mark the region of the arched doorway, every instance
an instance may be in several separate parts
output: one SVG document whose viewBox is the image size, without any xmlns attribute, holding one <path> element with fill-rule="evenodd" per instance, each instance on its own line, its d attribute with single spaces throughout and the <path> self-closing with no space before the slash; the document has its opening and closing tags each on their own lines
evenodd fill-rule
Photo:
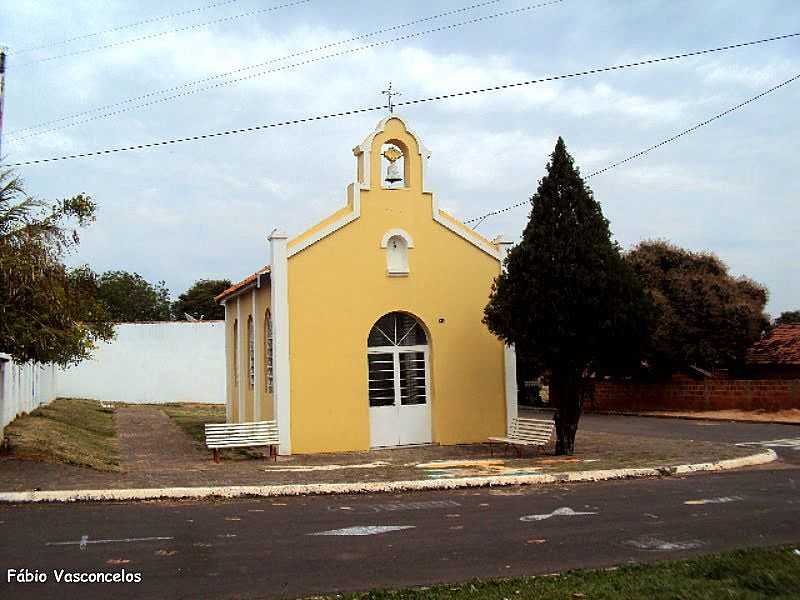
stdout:
<svg viewBox="0 0 800 600">
<path fill-rule="evenodd" d="M 429 348 L 427 336 L 421 323 L 409 313 L 393 312 L 380 318 L 371 329 L 368 338 L 367 358 L 368 362 L 368 389 L 370 420 L 370 447 L 379 447 L 428 443 L 432 442 L 430 405 Z"/>
</svg>

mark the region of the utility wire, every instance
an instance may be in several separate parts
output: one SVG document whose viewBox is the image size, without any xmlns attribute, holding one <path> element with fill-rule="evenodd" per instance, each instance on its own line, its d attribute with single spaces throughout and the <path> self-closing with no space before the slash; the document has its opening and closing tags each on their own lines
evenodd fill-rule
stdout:
<svg viewBox="0 0 800 600">
<path fill-rule="evenodd" d="M 688 52 L 671 56 L 649 59 L 618 65 L 603 67 L 565 74 L 450 93 L 404 101 L 396 103 L 396 107 L 407 106 L 509 89 L 542 83 L 653 64 L 717 52 L 800 36 L 799 32 L 753 41 L 740 43 L 709 49 Z M 6 167 L 16 167 L 89 157 L 201 140 L 250 132 L 352 115 L 386 109 L 385 105 L 353 109 L 309 117 L 264 124 L 242 128 L 186 137 L 83 153 L 31 160 L 4 165 Z M 792 82 L 796 76 L 773 89 Z M 775 90 L 769 90 L 762 95 Z M 472 218 L 469 222 L 477 220 Z"/>
<path fill-rule="evenodd" d="M 652 151 L 670 143 L 736 111 L 792 83 L 800 78 L 800 72 L 792 77 L 748 99 L 686 129 L 647 148 L 616 162 L 610 164 L 585 176 L 587 180 L 645 155 Z M 525 205 L 530 205 L 530 200 L 526 200 L 472 219 L 464 220 L 465 224 L 477 222 L 474 229 L 489 217 L 497 215 Z"/>
<path fill-rule="evenodd" d="M 235 15 L 228 16 L 205 22 L 191 25 L 120 41 L 114 42 L 93 47 L 34 60 L 18 65 L 18 67 L 24 67 L 39 63 L 46 62 L 68 57 L 76 56 L 88 53 L 117 47 L 157 38 L 176 33 L 180 33 L 205 27 L 210 25 L 237 20 L 241 18 L 292 7 L 312 2 L 314 0 L 293 0 L 293 1 L 282 4 L 249 11 Z"/>
<path fill-rule="evenodd" d="M 72 119 L 168 93 L 177 91 L 204 83 L 293 58 L 299 57 L 393 31 L 410 27 L 422 23 L 498 3 L 505 0 L 489 0 L 422 18 L 402 24 L 387 27 L 339 41 L 326 44 L 321 46 L 292 53 L 266 61 L 236 69 L 179 85 L 158 90 L 116 102 L 13 131 L 6 133 L 7 138 L 21 140 L 58 130 L 71 127 L 97 119 L 106 118 L 126 111 L 116 111 L 54 128 L 50 128 L 20 137 L 21 133 L 38 129 L 67 120 Z M 126 110 L 148 106 L 156 102 L 151 102 L 146 104 L 132 107 Z M 173 99 L 179 96 L 173 96 L 159 101 L 165 101 Z M 559 3 L 565 0 L 556 0 L 551 3 Z"/>
<path fill-rule="evenodd" d="M 8 165 L 0 165 L 4 167 L 15 167 L 88 157 L 142 149 L 201 140 L 224 136 L 233 135 L 286 126 L 330 119 L 386 109 L 385 105 L 371 107 L 361 108 L 315 116 L 266 124 L 187 137 L 103 150 L 79 154 L 27 161 Z"/>
<path fill-rule="evenodd" d="M 18 55 L 36 50 L 45 49 L 85 39 L 136 27 L 194 13 L 196 13 L 230 4 L 241 1 L 239 0 L 225 0 L 196 8 L 184 10 L 123 25 L 95 32 L 55 41 L 45 42 L 10 52 L 9 54 Z"/>
</svg>

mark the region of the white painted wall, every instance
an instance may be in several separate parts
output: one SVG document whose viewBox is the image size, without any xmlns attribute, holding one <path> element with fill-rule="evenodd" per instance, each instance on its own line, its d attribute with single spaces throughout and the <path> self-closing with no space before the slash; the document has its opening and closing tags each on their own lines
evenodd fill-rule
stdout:
<svg viewBox="0 0 800 600">
<path fill-rule="evenodd" d="M 93 358 L 65 370 L 58 370 L 57 396 L 135 403 L 195 402 L 204 403 L 225 403 L 225 326 L 223 321 L 204 321 L 200 322 L 168 322 L 119 324 L 115 326 L 116 337 L 112 342 L 100 344 L 93 354 Z"/>
<path fill-rule="evenodd" d="M 40 365 L 31 363 L 20 365 L 11 361 L 9 356 L 0 353 L 0 431 L 20 414 L 31 411 L 41 405 L 48 403 L 57 396 L 57 369 L 51 365 Z"/>
</svg>

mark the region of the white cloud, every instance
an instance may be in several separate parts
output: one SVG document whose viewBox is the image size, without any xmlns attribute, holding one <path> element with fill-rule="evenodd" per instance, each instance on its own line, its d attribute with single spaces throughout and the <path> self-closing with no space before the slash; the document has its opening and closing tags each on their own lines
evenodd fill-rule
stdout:
<svg viewBox="0 0 800 600">
<path fill-rule="evenodd" d="M 360 142 L 382 114 L 376 112 L 194 143 L 39 166 L 21 171 L 33 193 L 51 199 L 86 190 L 101 204 L 98 223 L 83 236 L 80 259 L 101 268 L 126 268 L 166 280 L 179 292 L 198 276 L 245 275 L 266 261 L 265 235 L 275 225 L 295 233 L 343 205 L 354 170 L 353 145 Z M 3 147 L 14 159 L 41 158 L 382 104 L 381 91 L 390 78 L 406 100 L 524 80 L 671 53 L 663 48 L 702 48 L 728 31 L 729 3 L 708 3 L 694 12 L 691 23 L 675 19 L 671 7 L 633 11 L 609 1 L 588 20 L 569 3 L 530 15 L 498 20 L 322 60 L 34 138 Z M 443 207 L 467 218 L 526 199 L 533 191 L 559 133 L 585 174 L 664 138 L 790 74 L 793 44 L 775 44 L 694 59 L 405 107 L 399 109 L 433 152 L 429 180 Z M 590 181 L 626 242 L 646 233 L 692 243 L 737 235 L 746 240 L 756 225 L 776 239 L 796 240 L 797 223 L 788 216 L 796 195 L 792 186 L 793 154 L 779 150 L 792 148 L 799 132 L 792 118 L 798 92 L 789 87 L 699 135 L 693 135 Z M 319 3 L 232 24 L 168 36 L 26 68 L 16 68 L 23 57 L 11 60 L 6 103 L 6 131 L 347 38 L 363 32 L 439 12 L 432 3 L 412 0 L 387 9 L 354 3 Z M 0 39 L 18 41 L 27 31 L 31 42 L 65 37 L 64 31 L 93 31 L 166 12 L 163 2 L 105 3 L 99 11 L 94 0 L 60 3 L 29 1 L 9 4 L 0 23 Z M 751 246 L 750 262 L 731 266 L 768 282 L 789 281 L 794 273 L 769 245 Z M 495 217 L 480 228 L 487 234 L 503 231 L 513 237 L 523 228 L 525 208 Z M 101 37 L 113 41 L 196 21 L 187 18 Z M 773 300 L 782 306 L 800 303 L 790 286 L 777 284 Z M 719 225 L 720 198 L 744 217 L 734 224 Z M 765 18 L 774 10 L 756 3 L 741 9 L 741 20 Z M 359 46 L 352 43 L 288 61 L 296 62 Z M 782 7 L 785 21 L 800 17 L 800 7 Z M 91 47 L 93 40 L 40 53 Z M 405 30 L 366 40 L 365 44 L 403 34 Z M 800 253 L 797 241 L 781 250 Z M 754 206 L 755 189 L 764 190 Z"/>
<path fill-rule="evenodd" d="M 700 193 L 705 192 L 717 192 L 724 193 L 743 192 L 747 189 L 739 182 L 733 182 L 727 173 L 714 174 L 700 167 L 692 167 L 685 164 L 671 163 L 652 165 L 644 165 L 622 166 L 613 172 L 615 177 L 621 181 L 633 191 L 645 192 L 659 190 L 663 191 Z"/>
<path fill-rule="evenodd" d="M 698 70 L 707 84 L 730 84 L 748 87 L 753 89 L 770 87 L 797 73 L 796 63 L 784 60 L 780 60 L 753 66 L 716 61 L 698 66 Z"/>
</svg>

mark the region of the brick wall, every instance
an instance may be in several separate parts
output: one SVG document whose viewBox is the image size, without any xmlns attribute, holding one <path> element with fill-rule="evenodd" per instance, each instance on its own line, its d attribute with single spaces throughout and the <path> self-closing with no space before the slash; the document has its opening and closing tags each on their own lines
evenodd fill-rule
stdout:
<svg viewBox="0 0 800 600">
<path fill-rule="evenodd" d="M 800 407 L 800 379 L 787 380 L 767 379 L 752 380 L 728 379 L 685 380 L 662 383 L 643 383 L 600 381 L 594 383 L 593 397 L 585 408 L 592 410 L 721 410 L 725 409 L 762 410 L 772 411 Z"/>
</svg>

